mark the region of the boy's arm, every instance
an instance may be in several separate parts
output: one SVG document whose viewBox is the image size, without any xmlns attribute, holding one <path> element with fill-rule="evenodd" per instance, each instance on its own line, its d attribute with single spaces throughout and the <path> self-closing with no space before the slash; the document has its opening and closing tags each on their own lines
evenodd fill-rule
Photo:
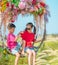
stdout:
<svg viewBox="0 0 58 65">
<path fill-rule="evenodd" d="M 18 39 L 19 38 L 23 39 L 22 38 L 22 35 L 20 35 L 24 33 L 22 32 L 21 34 L 21 32 L 16 36 L 14 41 L 16 42 Z"/>
<path fill-rule="evenodd" d="M 15 37 L 14 42 L 18 42 L 17 41 L 19 37 L 19 35 Z"/>
<path fill-rule="evenodd" d="M 14 41 L 17 41 L 19 39 L 17 38 L 22 38 L 21 35 L 21 31 L 20 34 L 19 32 L 17 36 L 16 36 Z"/>
</svg>

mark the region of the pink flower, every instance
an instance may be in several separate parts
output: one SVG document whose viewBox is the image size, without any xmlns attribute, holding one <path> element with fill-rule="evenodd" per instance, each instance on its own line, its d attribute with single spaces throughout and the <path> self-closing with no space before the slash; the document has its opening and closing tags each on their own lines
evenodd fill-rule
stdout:
<svg viewBox="0 0 58 65">
<path fill-rule="evenodd" d="M 32 0 L 21 0 L 21 2 L 32 2 Z"/>
<path fill-rule="evenodd" d="M 32 6 L 29 11 L 29 12 L 33 12 L 34 10 L 34 8 Z"/>
<path fill-rule="evenodd" d="M 25 2 L 25 0 L 20 0 L 21 2 Z"/>
<path fill-rule="evenodd" d="M 26 5 L 25 2 L 20 2 L 18 6 L 20 9 L 25 9 Z"/>
<path fill-rule="evenodd" d="M 42 2 L 42 0 L 37 0 L 37 2 Z"/>
<path fill-rule="evenodd" d="M 15 22 L 15 21 L 17 17 L 16 15 L 13 15 L 12 20 L 11 18 L 11 22 Z"/>
<path fill-rule="evenodd" d="M 38 8 L 42 8 L 41 7 L 40 3 L 37 4 Z"/>
</svg>

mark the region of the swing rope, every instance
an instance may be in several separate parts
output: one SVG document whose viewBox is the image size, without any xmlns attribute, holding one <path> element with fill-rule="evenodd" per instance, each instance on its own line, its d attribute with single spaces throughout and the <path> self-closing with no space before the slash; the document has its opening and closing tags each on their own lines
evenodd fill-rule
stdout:
<svg viewBox="0 0 58 65">
<path fill-rule="evenodd" d="M 46 21 L 44 24 L 44 30 L 42 39 L 40 45 L 39 44 L 36 48 L 34 45 L 34 49 L 36 49 L 35 52 L 37 53 L 39 51 L 39 47 L 40 49 L 45 39 L 46 33 Z"/>
</svg>

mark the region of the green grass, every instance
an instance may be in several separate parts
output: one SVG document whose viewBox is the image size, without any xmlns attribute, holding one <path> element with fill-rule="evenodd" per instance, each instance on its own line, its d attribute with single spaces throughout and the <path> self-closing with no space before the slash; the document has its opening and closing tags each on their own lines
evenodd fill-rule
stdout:
<svg viewBox="0 0 58 65">
<path fill-rule="evenodd" d="M 57 50 L 58 50 L 58 41 L 54 42 L 54 41 L 48 41 L 48 42 L 46 41 L 46 42 L 44 42 L 43 46 L 39 50 L 37 55 L 37 58 L 40 58 L 40 60 L 36 62 L 39 62 L 38 65 L 58 65 L 58 51 Z M 18 62 L 19 64 L 18 65 L 27 65 L 28 61 L 27 61 L 27 57 L 21 58 L 19 59 L 19 62 Z M 12 55 L 10 55 L 8 57 L 9 58 L 9 61 L 7 61 L 8 64 L 7 65 L 14 65 L 15 56 Z M 46 53 L 44 55 L 41 56 L 42 53 Z M 45 51 L 45 50 L 50 50 L 50 52 L 49 51 Z M 5 65 L 4 63 L 1 64 L 1 65 Z M 2 62 L 5 62 L 2 60 Z M 36 46 L 38 45 L 36 44 Z M 45 62 L 43 60 L 45 60 Z M 53 50 L 51 51 L 51 50 Z M 42 57 L 42 56 L 44 56 Z M 1 49 L 0 49 L 1 50 Z M 52 52 L 53 51 L 53 52 Z M 40 57 L 41 57 L 41 58 Z"/>
<path fill-rule="evenodd" d="M 51 42 L 46 42 L 45 45 L 46 48 L 49 47 L 48 49 L 51 48 L 54 50 L 58 50 L 58 41 L 54 42 L 55 41 L 49 41 Z"/>
</svg>

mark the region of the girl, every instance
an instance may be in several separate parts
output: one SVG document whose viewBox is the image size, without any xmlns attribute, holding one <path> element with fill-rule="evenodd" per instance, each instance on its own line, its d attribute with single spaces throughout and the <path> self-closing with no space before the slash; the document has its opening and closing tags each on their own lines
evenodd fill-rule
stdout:
<svg viewBox="0 0 58 65">
<path fill-rule="evenodd" d="M 13 55 L 14 53 L 15 57 L 16 55 L 15 64 L 16 65 L 18 64 L 18 60 L 20 56 L 19 50 L 20 46 L 21 45 L 17 43 L 17 38 L 18 40 L 19 36 L 20 35 L 16 36 L 13 34 L 15 30 L 15 26 L 16 27 L 14 24 L 10 23 L 8 26 L 8 29 L 9 33 L 7 37 L 7 45 Z"/>
<path fill-rule="evenodd" d="M 31 65 L 32 62 L 32 65 L 35 65 L 35 56 L 36 56 L 36 53 L 35 54 L 34 47 L 33 47 L 33 44 L 34 42 L 39 42 L 35 40 L 36 29 L 35 26 L 32 23 L 29 23 L 26 25 L 26 28 L 25 31 L 23 33 L 21 33 L 21 36 L 23 40 L 25 45 L 24 47 L 25 47 L 24 51 L 28 54 L 28 65 Z M 34 31 L 32 32 L 32 29 L 34 29 Z M 33 61 L 31 61 L 32 59 Z M 34 33 L 33 33 L 34 32 Z"/>
</svg>

